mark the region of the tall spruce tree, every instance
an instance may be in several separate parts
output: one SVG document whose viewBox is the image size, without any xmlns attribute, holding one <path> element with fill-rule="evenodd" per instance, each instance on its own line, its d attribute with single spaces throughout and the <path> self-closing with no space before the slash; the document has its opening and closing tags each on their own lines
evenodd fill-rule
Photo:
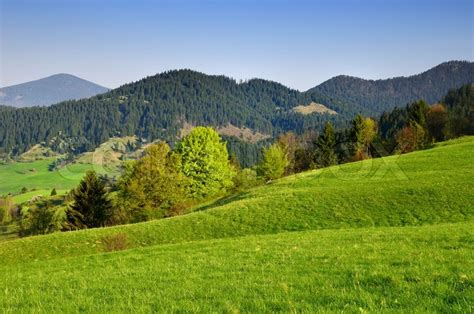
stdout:
<svg viewBox="0 0 474 314">
<path fill-rule="evenodd" d="M 325 125 L 322 135 L 318 139 L 316 143 L 315 162 L 317 167 L 327 167 L 332 165 L 337 164 L 337 157 L 335 151 L 336 142 L 335 137 L 334 129 L 331 123 L 327 122 Z"/>
<path fill-rule="evenodd" d="M 356 159 L 363 159 L 363 155 L 364 143 L 365 139 L 364 138 L 364 119 L 359 113 L 352 122 L 352 126 L 349 131 L 350 151 L 352 157 Z"/>
<path fill-rule="evenodd" d="M 85 176 L 73 193 L 73 203 L 70 207 L 71 211 L 79 216 L 80 223 L 87 228 L 92 228 L 104 226 L 106 225 L 107 221 L 112 215 L 112 204 L 108 197 L 105 189 L 105 185 L 93 170 L 87 172 Z"/>
</svg>

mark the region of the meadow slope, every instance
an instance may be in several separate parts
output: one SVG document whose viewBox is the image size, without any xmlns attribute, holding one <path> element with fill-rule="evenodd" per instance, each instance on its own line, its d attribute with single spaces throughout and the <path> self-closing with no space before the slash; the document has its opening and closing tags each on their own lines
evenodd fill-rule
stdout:
<svg viewBox="0 0 474 314">
<path fill-rule="evenodd" d="M 107 251 L 107 240 L 115 235 L 126 239 L 126 248 L 144 247 L 153 245 L 262 234 L 275 234 L 280 232 L 340 228 L 420 225 L 469 221 L 474 217 L 474 155 L 474 136 L 438 144 L 435 148 L 403 155 L 364 161 L 298 174 L 200 208 L 195 212 L 187 215 L 144 223 L 39 236 L 0 243 L 0 265 L 7 265 L 22 262 L 88 255 Z"/>
<path fill-rule="evenodd" d="M 350 313 L 372 311 L 469 313 L 473 311 L 474 265 L 474 222 L 414 227 L 390 227 L 290 232 L 275 235 L 255 236 L 164 245 L 111 253 L 0 266 L 0 303 L 5 312 L 43 312 L 47 313 L 66 312 L 206 312 L 312 312 L 344 311 Z"/>
</svg>

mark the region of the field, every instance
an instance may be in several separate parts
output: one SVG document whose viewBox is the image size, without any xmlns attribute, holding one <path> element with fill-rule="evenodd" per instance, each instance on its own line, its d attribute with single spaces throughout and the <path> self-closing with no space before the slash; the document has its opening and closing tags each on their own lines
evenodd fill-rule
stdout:
<svg viewBox="0 0 474 314">
<path fill-rule="evenodd" d="M 105 169 L 95 165 L 89 164 L 81 164 L 79 163 L 71 164 L 57 171 L 49 171 L 48 167 L 54 160 L 54 158 L 49 158 L 30 162 L 15 162 L 10 164 L 0 165 L 0 195 L 4 195 L 10 193 L 19 193 L 24 186 L 29 190 L 33 189 L 44 190 L 48 190 L 55 188 L 58 190 L 68 190 L 75 187 L 82 178 L 87 170 L 93 169 L 100 173 L 104 173 Z"/>
<path fill-rule="evenodd" d="M 27 263 L 0 267 L 1 274 L 0 302 L 6 311 L 29 312 L 33 309 L 45 312 L 148 312 L 152 311 L 233 312 L 297 312 L 301 311 L 314 312 L 325 310 L 355 312 L 388 310 L 407 311 L 468 312 L 473 300 L 474 274 L 473 255 L 474 223 L 462 223 L 423 227 L 373 228 L 296 232 L 264 236 L 254 236 L 232 239 L 203 241 L 138 249 L 122 252 Z"/>
<path fill-rule="evenodd" d="M 355 312 L 388 310 L 395 311 L 414 311 L 471 312 L 474 301 L 474 185 L 474 137 L 468 137 L 436 145 L 433 149 L 323 169 L 292 176 L 198 208 L 191 214 L 146 223 L 47 235 L 0 242 L 0 287 L 0 303 L 6 311 L 84 311 L 101 312 L 160 311 L 239 312 L 274 311 L 293 312 L 342 311 Z"/>
</svg>

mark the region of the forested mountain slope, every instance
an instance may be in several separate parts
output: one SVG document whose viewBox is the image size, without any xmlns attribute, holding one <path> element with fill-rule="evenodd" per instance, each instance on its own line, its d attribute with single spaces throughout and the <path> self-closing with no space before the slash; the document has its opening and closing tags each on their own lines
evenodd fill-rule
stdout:
<svg viewBox="0 0 474 314">
<path fill-rule="evenodd" d="M 417 76 L 380 81 L 367 81 L 343 77 L 333 79 L 310 91 L 302 92 L 286 87 L 278 83 L 259 79 L 254 79 L 241 83 L 227 77 L 209 75 L 189 70 L 170 71 L 127 84 L 104 94 L 77 101 L 67 101 L 48 107 L 20 108 L 0 108 L 0 153 L 19 154 L 36 144 L 44 142 L 48 145 L 59 138 L 68 144 L 73 152 L 89 151 L 114 136 L 137 136 L 146 140 L 163 139 L 172 143 L 178 139 L 184 125 L 205 125 L 236 128 L 259 132 L 261 138 L 270 137 L 288 131 L 299 133 L 309 129 L 318 130 L 329 120 L 337 127 L 343 126 L 358 113 L 377 116 L 383 111 L 396 105 L 405 106 L 408 102 L 421 98 L 434 102 L 440 100 L 450 88 L 474 81 L 473 62 L 448 62 Z M 308 105 L 313 102 L 325 106 L 336 113 L 320 113 L 302 114 L 292 109 L 298 106 Z"/>
<path fill-rule="evenodd" d="M 397 106 L 404 105 L 414 100 L 423 99 L 430 103 L 438 102 L 449 90 L 457 88 L 464 84 L 468 84 L 474 82 L 474 63 L 465 61 L 449 61 L 441 64 L 427 71 L 420 74 L 407 77 L 400 77 L 382 80 L 367 80 L 355 77 L 342 75 L 333 78 L 308 91 L 309 94 L 324 95 L 338 100 L 346 104 L 365 108 L 371 114 L 380 114 Z"/>
</svg>

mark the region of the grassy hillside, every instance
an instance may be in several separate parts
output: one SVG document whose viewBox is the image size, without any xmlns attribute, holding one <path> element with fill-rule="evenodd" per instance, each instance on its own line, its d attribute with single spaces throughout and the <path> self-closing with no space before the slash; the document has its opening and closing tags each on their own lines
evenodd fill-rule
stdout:
<svg viewBox="0 0 474 314">
<path fill-rule="evenodd" d="M 473 166 L 474 137 L 467 137 L 438 145 L 432 149 L 399 156 L 370 160 L 309 172 L 286 178 L 239 195 L 196 209 L 197 212 L 183 216 L 139 224 L 48 235 L 21 239 L 0 244 L 0 264 L 4 265 L 18 262 L 78 256 L 104 252 L 108 238 L 112 235 L 126 236 L 127 248 L 210 239 L 262 234 L 274 234 L 280 232 L 335 228 L 420 225 L 471 220 L 474 216 L 474 171 Z"/>
<path fill-rule="evenodd" d="M 474 226 L 473 222 L 420 227 L 370 228 L 297 232 L 157 246 L 107 254 L 0 266 L 0 302 L 4 311 L 25 312 L 165 312 L 299 312 L 342 311 L 351 313 L 370 311 L 427 312 L 472 312 L 474 263 Z"/>
</svg>

